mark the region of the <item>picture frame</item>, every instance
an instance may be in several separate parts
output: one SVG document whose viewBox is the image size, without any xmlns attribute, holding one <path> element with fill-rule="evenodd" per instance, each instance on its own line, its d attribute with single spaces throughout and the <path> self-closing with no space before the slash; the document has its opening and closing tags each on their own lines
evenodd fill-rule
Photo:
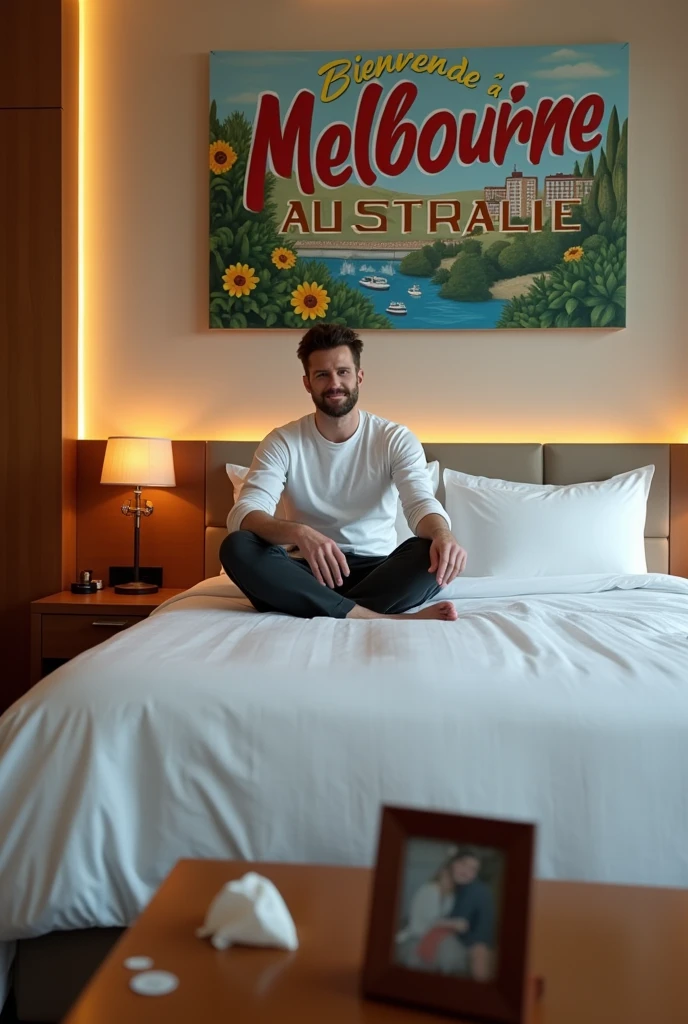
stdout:
<svg viewBox="0 0 688 1024">
<path fill-rule="evenodd" d="M 535 829 L 534 824 L 388 806 L 382 812 L 361 991 L 365 997 L 389 1001 L 489 1024 L 525 1024 L 529 999 L 527 968 Z"/>
</svg>

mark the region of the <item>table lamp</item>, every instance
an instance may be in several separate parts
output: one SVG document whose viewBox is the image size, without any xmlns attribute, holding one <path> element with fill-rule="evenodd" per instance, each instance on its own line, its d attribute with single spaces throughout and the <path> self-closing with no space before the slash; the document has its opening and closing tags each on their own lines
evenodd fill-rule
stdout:
<svg viewBox="0 0 688 1024">
<path fill-rule="evenodd" d="M 140 518 L 152 516 L 154 509 L 153 504 L 147 499 L 143 507 L 141 503 L 141 486 L 172 487 L 176 485 L 171 440 L 159 438 L 117 436 L 108 438 L 101 478 L 101 484 L 134 486 L 135 503 L 133 509 L 129 501 L 121 507 L 122 514 L 134 516 L 134 574 L 131 582 L 114 586 L 115 593 L 134 595 L 155 593 L 159 589 L 156 585 L 141 581 L 139 568 L 140 552 Z"/>
</svg>

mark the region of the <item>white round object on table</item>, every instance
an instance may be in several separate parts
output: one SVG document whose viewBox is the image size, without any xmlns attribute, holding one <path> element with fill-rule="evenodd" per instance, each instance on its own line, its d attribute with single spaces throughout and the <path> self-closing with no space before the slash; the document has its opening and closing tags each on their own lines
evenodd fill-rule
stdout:
<svg viewBox="0 0 688 1024">
<path fill-rule="evenodd" d="M 150 996 L 159 996 L 168 994 L 175 990 L 179 984 L 179 980 L 177 976 L 167 971 L 147 971 L 133 977 L 129 983 L 132 990 L 139 994 Z"/>
<path fill-rule="evenodd" d="M 131 956 L 124 960 L 124 967 L 131 970 L 140 971 L 148 970 L 154 966 L 154 962 L 152 958 L 144 956 Z"/>
</svg>

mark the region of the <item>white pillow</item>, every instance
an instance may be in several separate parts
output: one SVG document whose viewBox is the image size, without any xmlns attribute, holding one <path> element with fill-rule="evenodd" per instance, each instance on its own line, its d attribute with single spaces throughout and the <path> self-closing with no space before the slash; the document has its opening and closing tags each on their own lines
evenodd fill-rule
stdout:
<svg viewBox="0 0 688 1024">
<path fill-rule="evenodd" d="M 234 493 L 234 504 L 238 502 L 244 482 L 250 467 L 236 464 L 226 464 L 226 471 L 229 479 L 232 484 Z"/>
<path fill-rule="evenodd" d="M 398 499 L 397 512 L 395 526 L 397 537 L 397 546 L 414 536 L 409 527 L 405 517 L 400 499 Z M 427 465 L 431 477 L 433 488 L 433 494 L 436 494 L 439 486 L 439 461 L 433 461 Z"/>
<path fill-rule="evenodd" d="M 235 505 L 239 501 L 245 480 L 249 472 L 250 467 L 236 464 L 226 464 L 226 471 L 234 490 L 234 501 Z M 275 518 L 287 519 L 287 518 L 281 498 L 275 510 Z"/>
<path fill-rule="evenodd" d="M 530 577 L 605 573 L 638 574 L 647 572 L 644 538 L 648 496 L 655 466 L 648 466 L 604 481 L 561 486 L 525 484 L 474 476 L 446 469 L 443 476 L 446 493 L 445 507 L 451 519 L 454 535 L 467 552 L 468 558 L 465 576 Z"/>
</svg>

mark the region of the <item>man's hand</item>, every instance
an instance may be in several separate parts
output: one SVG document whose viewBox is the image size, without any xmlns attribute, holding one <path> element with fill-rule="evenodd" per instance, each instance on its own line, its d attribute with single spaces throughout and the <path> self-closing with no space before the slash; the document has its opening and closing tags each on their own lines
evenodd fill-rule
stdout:
<svg viewBox="0 0 688 1024">
<path fill-rule="evenodd" d="M 441 529 L 434 533 L 430 550 L 430 566 L 428 571 L 436 574 L 437 582 L 441 587 L 445 587 L 449 584 L 464 570 L 467 559 L 466 551 L 460 546 L 449 529 Z"/>
<path fill-rule="evenodd" d="M 315 577 L 320 583 L 328 586 L 333 589 L 343 584 L 343 576 L 348 576 L 350 572 L 346 558 L 337 544 L 313 528 L 302 526 L 298 531 L 296 542 L 301 553 L 308 563 Z"/>
</svg>

